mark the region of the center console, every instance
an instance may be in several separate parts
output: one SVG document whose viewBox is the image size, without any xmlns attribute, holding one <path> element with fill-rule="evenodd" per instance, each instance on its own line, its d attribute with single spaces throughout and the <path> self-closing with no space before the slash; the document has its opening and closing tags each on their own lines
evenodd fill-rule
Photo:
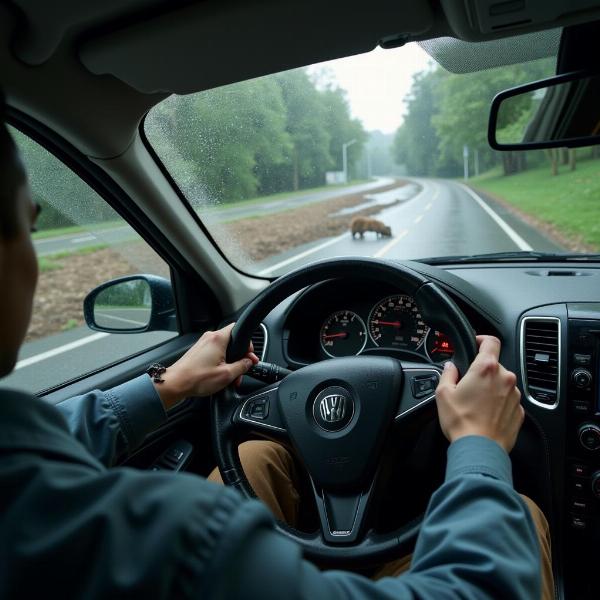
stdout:
<svg viewBox="0 0 600 600">
<path fill-rule="evenodd" d="M 598 568 L 600 552 L 600 306 L 594 311 L 594 305 L 575 305 L 568 305 L 567 370 L 567 471 L 565 480 L 568 487 L 565 497 L 568 504 L 566 508 L 568 547 L 573 554 L 568 559 L 569 580 L 578 588 L 574 597 L 583 599 L 599 597 L 597 588 L 592 589 L 593 581 L 597 578 L 589 576 Z"/>
</svg>

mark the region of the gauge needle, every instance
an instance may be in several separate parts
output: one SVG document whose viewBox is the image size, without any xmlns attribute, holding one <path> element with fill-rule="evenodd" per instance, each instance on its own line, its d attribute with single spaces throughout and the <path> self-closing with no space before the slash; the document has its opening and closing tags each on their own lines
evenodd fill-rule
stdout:
<svg viewBox="0 0 600 600">
<path fill-rule="evenodd" d="M 383 325 L 397 327 L 401 327 L 401 322 L 397 321 L 392 321 L 394 322 L 388 321 L 384 321 L 374 320 L 373 323 L 379 325 Z"/>
<path fill-rule="evenodd" d="M 324 335 L 324 339 L 340 338 L 344 338 L 348 337 L 348 333 L 346 332 L 342 332 L 340 333 Z"/>
</svg>

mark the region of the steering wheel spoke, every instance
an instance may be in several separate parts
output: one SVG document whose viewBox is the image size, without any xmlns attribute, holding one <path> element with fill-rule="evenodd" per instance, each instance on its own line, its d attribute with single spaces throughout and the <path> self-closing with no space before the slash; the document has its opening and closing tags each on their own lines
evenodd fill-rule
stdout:
<svg viewBox="0 0 600 600">
<path fill-rule="evenodd" d="M 367 490 L 357 491 L 334 491 L 317 488 L 312 481 L 312 486 L 319 517 L 321 533 L 325 542 L 335 545 L 349 544 L 356 543 L 363 533 L 374 483 L 369 486 Z"/>
<path fill-rule="evenodd" d="M 395 417 L 396 422 L 400 421 L 412 413 L 424 407 L 435 400 L 435 391 L 439 382 L 442 370 L 439 366 L 428 363 L 416 363 L 402 361 L 402 367 L 404 378 L 404 383 L 401 390 L 397 413 Z"/>
<path fill-rule="evenodd" d="M 233 424 L 239 429 L 255 433 L 267 435 L 269 437 L 287 437 L 287 431 L 281 416 L 278 400 L 278 384 L 274 384 L 240 399 L 232 418 Z"/>
</svg>

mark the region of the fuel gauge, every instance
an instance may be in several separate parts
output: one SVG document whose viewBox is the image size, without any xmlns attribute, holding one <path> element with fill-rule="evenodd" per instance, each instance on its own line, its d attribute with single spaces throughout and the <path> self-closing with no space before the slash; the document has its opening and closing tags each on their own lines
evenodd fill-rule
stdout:
<svg viewBox="0 0 600 600">
<path fill-rule="evenodd" d="M 426 341 L 426 352 L 431 361 L 436 362 L 443 362 L 449 360 L 453 357 L 454 351 L 453 344 L 447 335 L 437 330 L 430 329 Z"/>
</svg>

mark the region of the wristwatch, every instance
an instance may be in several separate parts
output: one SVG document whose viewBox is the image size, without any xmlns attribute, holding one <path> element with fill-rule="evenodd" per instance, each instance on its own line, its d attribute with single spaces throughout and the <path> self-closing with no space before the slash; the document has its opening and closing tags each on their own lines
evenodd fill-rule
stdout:
<svg viewBox="0 0 600 600">
<path fill-rule="evenodd" d="M 161 383 L 165 381 L 161 377 L 161 375 L 166 372 L 166 367 L 159 363 L 154 363 L 145 371 L 152 379 L 156 383 Z"/>
</svg>

